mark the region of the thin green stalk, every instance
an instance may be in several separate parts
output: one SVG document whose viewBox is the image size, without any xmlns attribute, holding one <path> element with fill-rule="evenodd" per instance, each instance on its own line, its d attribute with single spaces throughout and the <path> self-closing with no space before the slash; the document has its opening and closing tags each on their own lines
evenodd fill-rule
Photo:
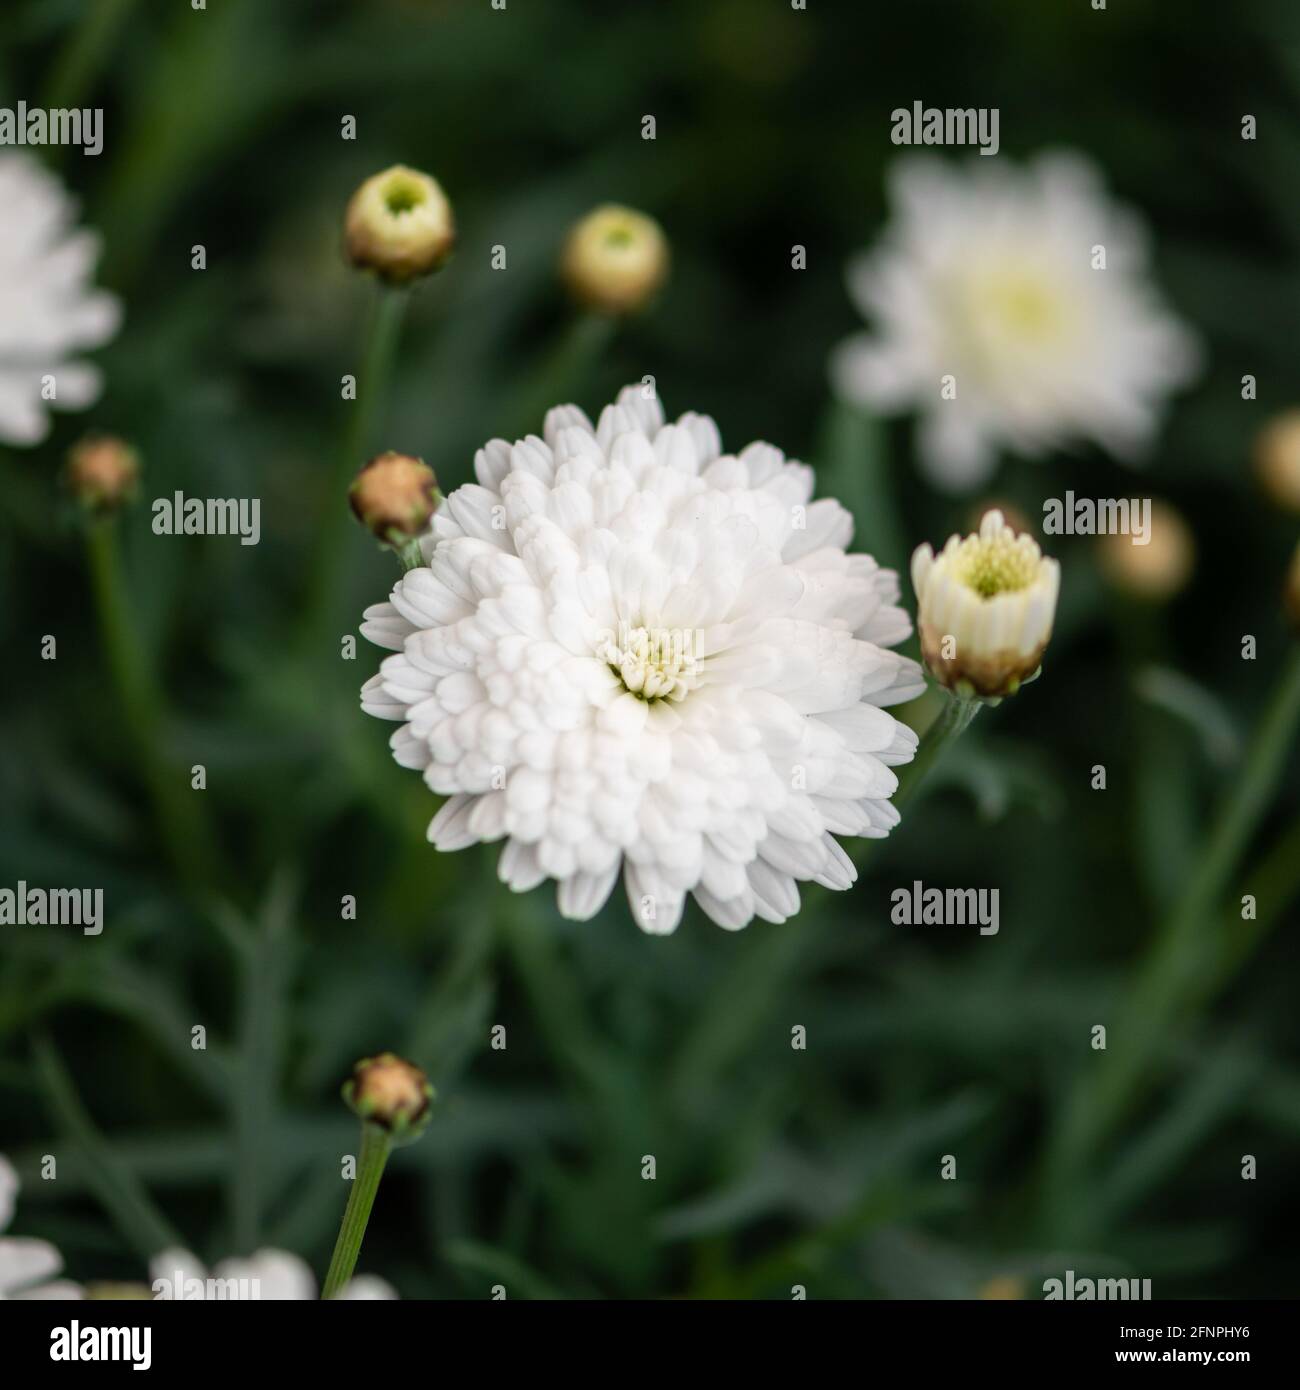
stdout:
<svg viewBox="0 0 1300 1390">
<path fill-rule="evenodd" d="M 304 629 L 313 643 L 320 640 L 323 628 L 337 608 L 348 525 L 346 490 L 375 447 L 374 435 L 389 395 L 390 382 L 410 293 L 408 287 L 380 285 L 368 323 L 355 401 L 351 402 L 343 445 L 327 490 L 325 512 L 320 525 L 312 570 L 313 579 L 309 607 L 311 619 Z"/>
<path fill-rule="evenodd" d="M 322 1299 L 332 1298 L 345 1286 L 354 1272 L 371 1211 L 392 1146 L 389 1132 L 379 1125 L 363 1122 L 361 1148 L 356 1176 L 353 1183 L 322 1292 Z"/>
<path fill-rule="evenodd" d="M 261 1241 L 268 1171 L 272 1163 L 266 1137 L 275 1130 L 278 1083 L 282 1063 L 285 997 L 289 981 L 289 943 L 297 897 L 295 882 L 283 872 L 277 872 L 255 922 L 240 936 L 237 950 L 241 981 L 239 1077 L 233 1114 L 236 1156 L 230 1175 L 230 1202 L 235 1250 L 254 1251 Z"/>
<path fill-rule="evenodd" d="M 163 701 L 152 673 L 126 597 L 118 547 L 116 519 L 110 517 L 90 522 L 86 535 L 87 555 L 102 644 L 125 721 L 152 801 L 157 827 L 182 882 L 193 891 L 211 880 L 211 844 L 192 795 L 183 786 L 183 771 L 168 765 L 159 747 L 164 728 Z"/>
<path fill-rule="evenodd" d="M 899 808 L 908 801 L 940 760 L 947 749 L 969 726 L 981 707 L 981 701 L 953 695 L 944 690 L 942 709 L 923 734 L 915 757 L 900 770 L 898 788 L 892 799 L 894 805 Z"/>
<path fill-rule="evenodd" d="M 594 363 L 613 338 L 618 322 L 608 315 L 582 313 L 566 324 L 555 341 L 541 356 L 535 368 L 506 411 L 507 437 L 513 439 L 529 433 L 540 433 L 546 410 L 556 405 L 572 400 L 586 380 Z"/>
<path fill-rule="evenodd" d="M 1058 1196 L 1124 1118 L 1150 1071 L 1161 1041 L 1203 992 L 1206 974 L 1214 971 L 1223 948 L 1205 924 L 1219 909 L 1229 881 L 1284 773 L 1300 716 L 1300 651 L 1292 652 L 1250 747 L 1245 764 L 1219 814 L 1183 892 L 1164 921 L 1148 953 L 1111 1036 L 1112 1046 L 1100 1056 L 1095 1073 L 1078 1091 L 1061 1124 L 1049 1157 L 1050 1191 Z"/>
<path fill-rule="evenodd" d="M 1245 876 L 1224 920 L 1222 948 L 1211 985 L 1214 992 L 1226 986 L 1256 951 L 1269 933 L 1283 917 L 1287 908 L 1300 894 L 1300 820 L 1296 820 L 1271 849 Z M 1246 894 L 1252 894 L 1256 901 L 1256 917 L 1252 920 L 1242 918 L 1240 900 Z"/>
<path fill-rule="evenodd" d="M 52 109 L 76 108 L 80 106 L 85 93 L 91 89 L 109 57 L 117 35 L 137 0 L 89 0 L 82 19 L 73 30 L 57 58 L 45 95 L 45 107 Z"/>
<path fill-rule="evenodd" d="M 899 786 L 891 799 L 894 806 L 900 809 L 916 795 L 922 784 L 948 748 L 969 726 L 981 706 L 982 701 L 956 696 L 941 688 L 943 703 L 940 711 L 921 735 L 917 752 L 912 761 L 899 769 Z M 872 839 L 859 840 L 851 852 L 854 865 L 861 871 L 886 841 Z"/>
<path fill-rule="evenodd" d="M 854 516 L 856 547 L 871 554 L 884 567 L 906 572 L 907 553 L 901 542 L 908 532 L 902 523 L 895 494 L 884 427 L 879 419 L 858 407 L 835 398 L 829 407 L 820 428 L 817 457 L 823 465 L 819 472 L 822 490 L 839 498 Z"/>
<path fill-rule="evenodd" d="M 80 1150 L 82 1172 L 86 1184 L 120 1230 L 141 1256 L 147 1259 L 166 1247 L 176 1247 L 182 1243 L 172 1226 L 156 1208 L 137 1174 L 122 1160 L 117 1144 L 108 1142 L 94 1124 L 80 1098 L 64 1063 L 49 1038 L 42 1035 L 34 1040 L 35 1072 L 39 1089 L 63 1135 Z"/>
<path fill-rule="evenodd" d="M 399 546 L 392 547 L 404 574 L 424 564 L 424 559 L 418 539 L 412 539 Z"/>
</svg>

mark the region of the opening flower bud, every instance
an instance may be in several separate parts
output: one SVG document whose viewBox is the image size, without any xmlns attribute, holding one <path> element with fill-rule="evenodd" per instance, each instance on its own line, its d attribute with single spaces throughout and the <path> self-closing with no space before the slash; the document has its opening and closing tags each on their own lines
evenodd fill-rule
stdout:
<svg viewBox="0 0 1300 1390">
<path fill-rule="evenodd" d="M 421 172 L 399 164 L 366 180 L 353 194 L 345 213 L 345 241 L 348 256 L 356 267 L 372 270 L 391 284 L 403 284 L 439 269 L 450 255 L 456 238 L 452 207 L 436 180 Z"/>
<path fill-rule="evenodd" d="M 421 460 L 388 450 L 366 464 L 355 478 L 349 490 L 349 502 L 357 519 L 384 544 L 399 546 L 424 532 L 442 499 L 437 487 L 435 473 Z"/>
<path fill-rule="evenodd" d="M 417 1138 L 427 1123 L 434 1091 L 423 1071 L 390 1051 L 356 1063 L 352 1077 L 344 1084 L 343 1095 L 348 1104 L 363 1121 L 377 1125 L 387 1131 L 395 1142 Z"/>
<path fill-rule="evenodd" d="M 982 519 L 987 512 L 994 509 L 998 510 L 1002 515 L 1006 528 L 1013 533 L 1036 536 L 1038 531 L 1034 523 L 1023 510 L 1014 503 L 994 497 L 990 497 L 977 503 L 965 513 L 964 522 L 972 531 L 978 531 Z"/>
<path fill-rule="evenodd" d="M 584 306 L 605 314 L 627 314 L 639 311 L 666 279 L 669 265 L 669 245 L 658 223 L 644 214 L 620 205 L 601 205 L 576 224 L 569 233 L 562 256 L 561 274 L 572 295 Z"/>
<path fill-rule="evenodd" d="M 65 476 L 68 487 L 74 496 L 89 512 L 105 514 L 115 510 L 134 495 L 139 475 L 139 461 L 137 452 L 120 439 L 110 435 L 88 435 L 72 447 L 67 456 Z"/>
<path fill-rule="evenodd" d="M 978 532 L 963 538 L 953 534 L 937 557 L 927 543 L 916 549 L 910 570 L 918 602 L 918 626 L 924 662 L 936 680 L 959 695 L 995 699 L 1014 693 L 1036 675 L 1051 634 L 1059 588 L 1059 564 L 1043 555 L 1032 537 L 1013 533 L 996 508 L 984 514 Z"/>
<path fill-rule="evenodd" d="M 1097 542 L 1100 568 L 1112 584 L 1134 597 L 1152 602 L 1165 602 L 1184 588 L 1194 570 L 1195 544 L 1191 529 L 1178 511 L 1167 503 L 1152 500 L 1147 544 L 1136 544 L 1133 536 L 1119 533 L 1105 535 Z"/>
</svg>

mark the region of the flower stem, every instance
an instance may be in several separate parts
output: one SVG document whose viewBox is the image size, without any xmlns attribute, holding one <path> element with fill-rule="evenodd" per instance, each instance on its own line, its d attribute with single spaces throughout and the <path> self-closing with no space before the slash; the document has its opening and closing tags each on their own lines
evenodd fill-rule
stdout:
<svg viewBox="0 0 1300 1390">
<path fill-rule="evenodd" d="M 874 556 L 883 567 L 906 572 L 908 556 L 900 541 L 907 533 L 899 515 L 884 427 L 875 416 L 836 397 L 829 408 L 820 428 L 817 457 L 824 461 L 828 473 L 818 475 L 829 494 L 839 497 L 853 515 L 858 548 Z"/>
<path fill-rule="evenodd" d="M 1300 651 L 1293 651 L 1250 747 L 1244 767 L 1215 822 L 1182 893 L 1166 917 L 1146 957 L 1113 1032 L 1116 1046 L 1102 1054 L 1094 1075 L 1078 1091 L 1059 1128 L 1050 1157 L 1051 1192 L 1064 1193 L 1074 1173 L 1088 1162 L 1128 1111 L 1143 1082 L 1150 1076 L 1153 1058 L 1163 1038 L 1195 1002 L 1208 996 L 1206 976 L 1224 971 L 1224 945 L 1205 923 L 1213 918 L 1240 859 L 1285 772 L 1300 713 Z"/>
<path fill-rule="evenodd" d="M 363 1122 L 361 1129 L 362 1139 L 357 1171 L 345 1210 L 321 1297 L 327 1299 L 334 1297 L 352 1277 L 366 1230 L 370 1214 L 392 1146 L 389 1132 L 379 1125 Z"/>
<path fill-rule="evenodd" d="M 76 108 L 82 105 L 82 96 L 91 88 L 111 53 L 116 36 L 136 4 L 136 0 L 95 0 L 85 11 L 82 19 L 69 37 L 58 57 L 46 93 L 45 104 L 48 109 Z"/>
<path fill-rule="evenodd" d="M 424 565 L 424 559 L 418 538 L 412 538 L 400 546 L 393 546 L 394 553 L 397 557 L 403 573 Z"/>
<path fill-rule="evenodd" d="M 618 324 L 611 316 L 594 313 L 583 313 L 569 321 L 541 358 L 506 413 L 510 428 L 506 437 L 513 439 L 527 434 L 540 432 L 546 410 L 559 403 L 574 399 L 596 360 L 614 336 Z"/>
<path fill-rule="evenodd" d="M 313 642 L 320 640 L 323 628 L 337 607 L 349 516 L 345 495 L 350 482 L 369 456 L 376 423 L 389 396 L 389 387 L 402 324 L 411 293 L 407 287 L 380 285 L 367 328 L 356 399 L 352 404 L 344 441 L 327 493 L 325 513 L 319 529 L 313 568 L 313 589 L 310 607 L 311 619 L 303 629 Z"/>
<path fill-rule="evenodd" d="M 211 844 L 192 798 L 183 792 L 180 769 L 169 767 L 158 745 L 164 727 L 163 703 L 136 628 L 130 619 L 118 548 L 116 520 L 111 517 L 90 522 L 86 538 L 88 560 L 101 640 L 122 711 L 153 804 L 156 823 L 180 878 L 193 891 L 211 880 Z"/>
<path fill-rule="evenodd" d="M 917 753 L 911 762 L 904 766 L 899 775 L 899 787 L 892 799 L 895 806 L 900 806 L 909 800 L 940 759 L 945 751 L 969 726 L 981 707 L 981 701 L 951 694 L 945 690 L 943 694 L 944 703 L 939 714 L 927 728 L 921 738 Z"/>
</svg>

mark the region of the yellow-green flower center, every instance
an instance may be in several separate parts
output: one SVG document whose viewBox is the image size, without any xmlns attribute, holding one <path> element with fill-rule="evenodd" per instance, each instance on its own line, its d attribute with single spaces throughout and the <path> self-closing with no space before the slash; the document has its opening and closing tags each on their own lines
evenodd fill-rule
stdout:
<svg viewBox="0 0 1300 1390">
<path fill-rule="evenodd" d="M 1008 327 L 1026 336 L 1043 337 L 1055 331 L 1062 318 L 1059 296 L 1052 293 L 1040 281 L 1010 274 L 996 280 L 989 288 L 988 302 Z"/>
<path fill-rule="evenodd" d="M 389 212 L 396 216 L 412 211 L 422 205 L 426 199 L 426 191 L 418 181 L 405 175 L 394 175 L 384 188 L 383 195 L 385 205 Z"/>
<path fill-rule="evenodd" d="M 958 547 L 953 570 L 954 578 L 984 598 L 1025 590 L 1035 581 L 1040 565 L 1040 557 L 1032 543 L 1004 532 L 992 538 L 973 536 L 966 538 Z"/>
<path fill-rule="evenodd" d="M 1034 267 L 1000 263 L 975 267 L 958 278 L 952 289 L 961 321 L 984 351 L 990 345 L 1018 345 L 1023 349 L 1045 347 L 1063 339 L 1075 325 L 1075 309 L 1060 285 Z"/>
<path fill-rule="evenodd" d="M 698 684 L 699 664 L 694 651 L 694 632 L 621 626 L 619 632 L 606 638 L 601 645 L 599 653 L 619 678 L 628 692 L 648 703 L 664 699 L 679 701 Z"/>
</svg>

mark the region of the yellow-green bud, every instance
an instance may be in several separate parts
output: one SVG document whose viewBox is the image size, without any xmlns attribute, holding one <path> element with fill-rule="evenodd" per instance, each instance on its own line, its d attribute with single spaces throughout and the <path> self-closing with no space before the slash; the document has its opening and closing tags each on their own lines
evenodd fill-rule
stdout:
<svg viewBox="0 0 1300 1390">
<path fill-rule="evenodd" d="M 1300 512 L 1300 408 L 1291 408 L 1280 413 L 1267 422 L 1256 437 L 1253 450 L 1256 475 L 1261 485 L 1272 501 L 1290 512 Z"/>
<path fill-rule="evenodd" d="M 456 240 L 452 207 L 438 183 L 425 173 L 398 164 L 364 181 L 352 196 L 345 215 L 346 252 L 354 265 L 374 271 L 390 284 L 403 284 L 441 268 L 449 256 Z"/>
<path fill-rule="evenodd" d="M 1014 693 L 1036 677 L 1052 633 L 1060 581 L 1059 563 L 1043 555 L 1032 536 L 1014 533 L 996 508 L 984 513 L 977 532 L 963 537 L 953 534 L 937 556 L 929 544 L 920 545 L 912 556 L 911 573 L 917 600 L 917 624 L 923 660 L 934 679 L 964 699 L 998 700 Z"/>
<path fill-rule="evenodd" d="M 376 1125 L 387 1131 L 395 1143 L 406 1142 L 417 1138 L 427 1124 L 434 1091 L 423 1071 L 390 1051 L 356 1063 L 352 1076 L 342 1088 L 345 1100 L 364 1122 Z"/>
<path fill-rule="evenodd" d="M 357 475 L 349 490 L 349 502 L 358 520 L 384 544 L 400 545 L 424 533 L 441 499 L 434 472 L 421 460 L 388 450 L 366 464 Z"/>
<path fill-rule="evenodd" d="M 1168 503 L 1153 499 L 1150 517 L 1150 533 L 1147 545 L 1136 545 L 1131 535 L 1115 533 L 1105 535 L 1098 542 L 1099 563 L 1107 578 L 1117 587 L 1135 597 L 1153 602 L 1163 602 L 1173 597 L 1185 587 L 1193 572 L 1195 561 L 1195 543 L 1192 531 L 1180 512 Z"/>
<path fill-rule="evenodd" d="M 69 450 L 66 463 L 65 479 L 72 494 L 88 511 L 97 514 L 110 513 L 134 496 L 139 475 L 139 460 L 136 451 L 118 438 L 108 435 L 87 435 Z"/>
<path fill-rule="evenodd" d="M 583 306 L 607 314 L 628 314 L 639 310 L 667 278 L 670 248 L 659 224 L 644 214 L 620 205 L 601 205 L 576 224 L 568 235 L 562 256 L 561 275 L 573 295 Z"/>
</svg>

